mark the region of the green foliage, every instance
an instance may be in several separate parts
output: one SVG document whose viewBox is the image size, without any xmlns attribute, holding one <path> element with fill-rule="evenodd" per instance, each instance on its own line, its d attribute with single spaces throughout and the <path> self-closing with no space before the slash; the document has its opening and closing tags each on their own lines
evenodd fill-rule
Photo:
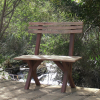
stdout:
<svg viewBox="0 0 100 100">
<path fill-rule="evenodd" d="M 95 26 L 100 26 L 100 13 L 99 8 L 100 10 L 100 1 L 98 0 L 81 0 L 81 2 L 77 5 L 75 7 L 76 10 L 73 9 L 72 12 L 75 12 L 73 13 L 77 14 L 77 15 L 82 21 L 83 19 L 85 23 L 92 24 Z"/>
<path fill-rule="evenodd" d="M 18 6 L 14 12 L 14 13 L 10 21 L 9 26 L 6 30 L 7 34 L 4 35 L 1 41 L 0 41 L 2 49 L 1 47 L 0 52 L 0 53 L 5 56 L 10 56 L 10 58 L 14 58 L 12 57 L 24 54 L 34 54 L 34 47 L 36 40 L 36 35 L 30 34 L 27 33 L 28 29 L 28 22 L 32 21 L 36 22 L 36 21 L 40 22 L 44 22 L 48 21 L 55 22 L 60 21 L 58 22 L 65 21 L 66 19 L 66 13 L 64 12 L 62 12 L 55 8 L 53 4 L 48 1 L 36 0 L 37 1 L 32 0 L 23 2 L 24 0 L 18 5 Z"/>
<path fill-rule="evenodd" d="M 4 58 L 0 53 L 0 63 L 4 62 L 5 59 Z"/>
<path fill-rule="evenodd" d="M 6 42 L 5 40 L 5 45 L 3 45 L 1 49 L 5 51 L 2 52 L 2 54 L 7 55 L 11 57 L 15 57 L 13 56 L 18 55 L 24 53 L 25 49 L 27 48 L 27 44 L 25 35 L 21 35 L 21 34 L 17 36 L 13 34 L 9 34 L 6 38 L 5 36 Z"/>
<path fill-rule="evenodd" d="M 43 53 L 46 54 L 53 55 L 51 54 L 60 55 L 67 55 L 68 53 L 68 49 L 65 48 L 68 48 L 68 44 L 69 46 L 68 41 L 69 43 L 68 35 L 54 34 L 55 35 L 51 34 L 53 35 L 46 35 L 48 36 L 43 35 L 42 41 L 43 39 L 43 44 L 41 44 L 41 50 L 43 50 Z"/>
<path fill-rule="evenodd" d="M 8 0 L 3 0 L 0 7 L 0 39 L 2 39 L 2 37 L 3 37 L 5 33 L 8 33 L 6 31 L 8 27 L 12 17 L 14 13 L 15 9 L 19 4 L 21 0 L 10 0 L 12 1 Z"/>
</svg>

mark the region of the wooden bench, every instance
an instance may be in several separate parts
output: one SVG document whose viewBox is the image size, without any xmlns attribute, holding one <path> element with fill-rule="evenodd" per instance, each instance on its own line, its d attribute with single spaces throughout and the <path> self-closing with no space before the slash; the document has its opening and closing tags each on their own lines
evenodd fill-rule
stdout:
<svg viewBox="0 0 100 100">
<path fill-rule="evenodd" d="M 27 32 L 31 33 L 35 33 L 33 34 L 37 33 L 36 45 L 35 50 L 35 55 L 24 55 L 17 57 L 13 58 L 16 60 L 22 60 L 27 62 L 30 69 L 29 70 L 29 71 L 25 87 L 25 89 L 29 89 L 31 78 L 33 77 L 37 86 L 41 85 L 40 84 L 40 83 L 37 77 L 36 70 L 39 65 L 45 60 L 47 60 L 54 61 L 55 65 L 56 63 L 58 67 L 64 72 L 62 88 L 61 87 L 61 92 L 65 92 L 66 90 L 66 86 L 68 81 L 69 81 L 71 88 L 75 88 L 75 85 L 72 78 L 72 66 L 73 62 L 75 62 L 80 59 L 83 58 L 78 56 L 73 56 L 74 44 L 74 37 L 76 33 L 82 33 L 83 23 L 84 22 L 57 22 L 59 23 L 55 22 L 30 22 L 29 25 L 29 31 Z M 57 34 L 69 34 L 70 32 L 70 36 L 69 51 L 69 55 L 67 56 L 48 55 L 39 55 L 39 51 L 41 38 L 42 33 Z"/>
</svg>

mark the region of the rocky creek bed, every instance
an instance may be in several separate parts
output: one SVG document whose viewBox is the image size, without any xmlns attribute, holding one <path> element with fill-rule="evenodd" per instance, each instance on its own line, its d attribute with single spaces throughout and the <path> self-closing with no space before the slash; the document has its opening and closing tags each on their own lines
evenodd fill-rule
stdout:
<svg viewBox="0 0 100 100">
<path fill-rule="evenodd" d="M 37 71 L 38 79 L 39 79 L 41 83 L 45 84 L 60 85 L 62 84 L 62 71 L 60 71 L 60 70 L 57 66 L 57 65 L 52 63 L 52 62 L 47 63 L 43 62 L 39 67 L 38 65 Z M 28 64 L 24 64 L 19 66 L 17 64 L 17 68 L 16 66 L 12 66 L 11 68 L 6 68 L 4 71 L 1 67 L 0 70 L 0 79 L 7 79 L 7 80 L 9 79 L 18 81 L 22 82 L 26 82 L 27 76 L 29 69 L 27 65 Z M 34 83 L 34 79 L 33 80 L 32 78 L 31 83 Z"/>
</svg>

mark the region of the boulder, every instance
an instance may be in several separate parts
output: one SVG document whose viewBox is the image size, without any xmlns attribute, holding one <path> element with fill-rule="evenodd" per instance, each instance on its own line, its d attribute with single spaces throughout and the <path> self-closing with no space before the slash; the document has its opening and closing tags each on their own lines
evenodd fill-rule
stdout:
<svg viewBox="0 0 100 100">
<path fill-rule="evenodd" d="M 37 75 L 40 76 L 43 74 L 47 73 L 47 68 L 45 63 L 43 62 L 44 63 L 40 63 L 42 64 L 38 66 L 37 71 Z"/>
</svg>

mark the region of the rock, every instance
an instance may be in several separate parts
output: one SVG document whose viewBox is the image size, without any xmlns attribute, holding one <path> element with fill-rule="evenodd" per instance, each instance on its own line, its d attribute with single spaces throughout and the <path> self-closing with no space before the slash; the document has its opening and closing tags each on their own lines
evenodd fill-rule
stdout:
<svg viewBox="0 0 100 100">
<path fill-rule="evenodd" d="M 7 72 L 3 71 L 1 72 L 0 73 L 0 79 L 9 79 L 9 74 Z"/>
<path fill-rule="evenodd" d="M 38 66 L 37 71 L 37 75 L 39 76 L 43 74 L 47 73 L 47 68 L 44 62 L 42 63 L 40 63 L 42 64 Z"/>
<path fill-rule="evenodd" d="M 55 64 L 50 63 L 46 63 L 46 66 L 49 73 L 55 73 L 57 68 L 57 65 Z"/>
<path fill-rule="evenodd" d="M 17 74 L 20 70 L 20 68 L 18 67 L 13 67 L 11 68 L 7 68 L 4 70 L 10 74 Z"/>
</svg>

